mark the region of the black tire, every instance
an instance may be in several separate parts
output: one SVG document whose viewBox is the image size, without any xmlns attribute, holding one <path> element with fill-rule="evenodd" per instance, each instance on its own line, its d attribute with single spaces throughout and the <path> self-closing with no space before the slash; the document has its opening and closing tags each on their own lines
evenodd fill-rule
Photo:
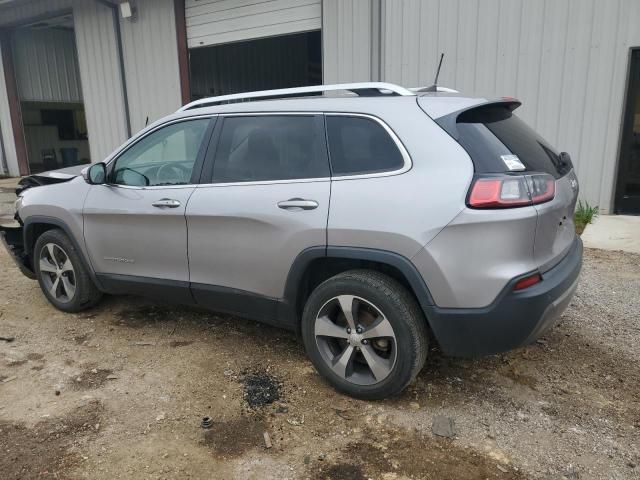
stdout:
<svg viewBox="0 0 640 480">
<path fill-rule="evenodd" d="M 37 279 L 44 294 L 50 303 L 58 309 L 67 312 L 78 312 L 92 307 L 101 299 L 102 295 L 93 282 L 78 252 L 68 237 L 61 229 L 51 229 L 39 236 L 34 247 L 33 262 Z M 40 260 L 44 250 L 51 243 L 59 248 L 56 252 L 60 255 L 60 251 L 67 256 L 73 268 L 73 282 L 76 288 L 71 298 L 56 298 L 47 287 L 47 283 L 53 283 L 52 279 L 56 275 L 42 271 Z"/>
<path fill-rule="evenodd" d="M 401 393 L 420 371 L 424 365 L 428 349 L 428 337 L 425 317 L 416 300 L 400 283 L 388 276 L 372 270 L 352 270 L 337 275 L 320 284 L 309 296 L 303 312 L 301 329 L 304 346 L 308 355 L 318 372 L 328 380 L 331 385 L 339 391 L 360 399 L 381 399 Z M 320 345 L 328 338 L 338 353 L 343 344 L 350 345 L 352 340 L 336 340 L 332 336 L 315 338 L 316 319 L 336 297 L 344 295 L 359 297 L 358 301 L 363 300 L 375 307 L 391 324 L 395 338 L 395 362 L 386 377 L 380 381 L 373 377 L 372 384 L 358 384 L 336 373 L 328 363 L 326 350 Z M 355 347 L 355 355 L 361 355 L 360 350 L 366 346 Z M 362 368 L 362 360 L 366 360 L 363 355 L 358 366 Z M 368 345 L 372 347 L 375 340 Z"/>
</svg>

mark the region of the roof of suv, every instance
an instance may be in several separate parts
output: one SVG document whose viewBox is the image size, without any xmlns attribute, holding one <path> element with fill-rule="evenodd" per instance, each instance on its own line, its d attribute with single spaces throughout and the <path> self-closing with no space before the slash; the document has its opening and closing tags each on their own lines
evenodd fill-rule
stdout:
<svg viewBox="0 0 640 480">
<path fill-rule="evenodd" d="M 370 83 L 326 85 L 244 93 L 206 98 L 189 103 L 178 110 L 174 116 L 179 117 L 211 114 L 230 113 L 289 112 L 295 111 L 320 112 L 328 111 L 332 112 L 375 113 L 391 108 L 403 108 L 409 102 L 415 105 L 416 101 L 430 117 L 434 119 L 453 112 L 489 102 L 486 98 L 465 97 L 454 90 L 438 87 L 437 91 L 424 92 L 423 89 L 408 89 L 393 84 L 377 82 Z"/>
</svg>

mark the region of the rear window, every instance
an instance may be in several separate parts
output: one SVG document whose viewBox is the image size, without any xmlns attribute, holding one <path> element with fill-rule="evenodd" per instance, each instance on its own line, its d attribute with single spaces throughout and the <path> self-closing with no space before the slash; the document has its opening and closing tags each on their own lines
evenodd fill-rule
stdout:
<svg viewBox="0 0 640 480">
<path fill-rule="evenodd" d="M 382 125 L 371 119 L 363 117 L 343 116 L 332 116 L 326 117 L 330 156 L 333 175 L 338 176 L 372 173 L 396 170 L 402 168 L 404 164 L 404 159 L 396 144 Z"/>
<path fill-rule="evenodd" d="M 451 122 L 438 121 L 465 149 L 472 158 L 476 173 L 498 173 L 524 171 L 548 173 L 559 179 L 571 170 L 571 164 L 561 160 L 561 156 L 549 144 L 524 122 L 515 115 L 507 105 L 490 105 L 472 109 L 458 115 L 455 124 L 455 131 L 451 131 Z"/>
</svg>

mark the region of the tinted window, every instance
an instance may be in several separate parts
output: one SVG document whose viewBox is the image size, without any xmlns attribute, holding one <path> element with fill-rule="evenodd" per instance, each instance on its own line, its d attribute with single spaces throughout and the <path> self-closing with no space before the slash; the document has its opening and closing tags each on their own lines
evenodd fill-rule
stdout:
<svg viewBox="0 0 640 480">
<path fill-rule="evenodd" d="M 404 164 L 404 159 L 396 144 L 384 128 L 376 121 L 361 117 L 335 116 L 326 116 L 331 164 L 333 173 L 335 176 L 380 172 L 400 169 Z"/>
<path fill-rule="evenodd" d="M 467 151 L 473 160 L 476 172 L 481 173 L 493 173 L 522 170 L 549 173 L 558 178 L 567 173 L 571 168 L 571 164 L 563 162 L 560 156 L 549 144 L 505 106 L 491 106 L 477 108 L 464 112 L 457 117 L 456 132 L 451 133 Z"/>
<path fill-rule="evenodd" d="M 116 161 L 112 175 L 113 183 L 117 184 L 138 186 L 157 185 L 175 185 L 191 183 L 191 176 L 201 143 L 209 123 L 209 119 L 197 119 L 169 125 L 161 128 L 143 138 L 123 153 Z"/>
<path fill-rule="evenodd" d="M 214 160 L 213 183 L 280 180 L 329 177 L 329 168 L 324 146 L 323 130 L 320 118 L 315 116 L 276 115 L 247 117 L 243 116 L 225 118 Z"/>
</svg>

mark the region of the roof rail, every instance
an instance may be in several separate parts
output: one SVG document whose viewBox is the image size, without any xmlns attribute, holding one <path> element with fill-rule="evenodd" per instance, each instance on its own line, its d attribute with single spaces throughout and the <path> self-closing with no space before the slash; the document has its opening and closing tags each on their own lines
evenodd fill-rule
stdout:
<svg viewBox="0 0 640 480">
<path fill-rule="evenodd" d="M 429 92 L 453 93 L 461 93 L 454 89 L 449 88 L 435 85 L 430 86 L 422 87 L 412 87 L 408 89 L 412 92 L 420 93 Z"/>
<path fill-rule="evenodd" d="M 386 95 L 409 96 L 415 96 L 415 94 L 407 89 L 394 84 L 381 82 L 366 82 L 362 83 L 350 83 L 330 85 L 322 85 L 281 89 L 269 90 L 226 95 L 200 99 L 187 104 L 180 108 L 177 112 L 236 101 L 244 101 L 254 99 L 271 99 L 284 98 L 297 95 L 313 93 L 320 93 L 334 91 L 349 91 L 360 96 L 379 96 Z"/>
</svg>

